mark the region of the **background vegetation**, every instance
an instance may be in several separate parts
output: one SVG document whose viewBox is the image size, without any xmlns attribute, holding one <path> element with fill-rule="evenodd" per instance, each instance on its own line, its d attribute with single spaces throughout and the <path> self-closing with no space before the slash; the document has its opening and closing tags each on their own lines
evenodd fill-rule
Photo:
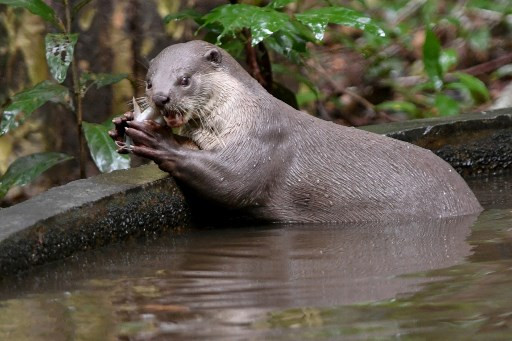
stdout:
<svg viewBox="0 0 512 341">
<path fill-rule="evenodd" d="M 53 185 L 111 170 L 129 167 L 129 159 L 115 153 L 115 148 L 106 135 L 112 117 L 128 110 L 131 96 L 143 96 L 142 82 L 148 60 L 169 44 L 199 38 L 219 44 L 233 54 L 267 90 L 291 105 L 323 118 L 347 125 L 360 125 L 437 116 L 448 116 L 491 107 L 511 106 L 512 88 L 507 86 L 512 72 L 512 5 L 509 0 L 398 0 L 346 0 L 200 1 L 116 0 L 107 2 L 95 0 L 0 0 L 0 172 L 0 197 L 7 194 L 1 205 L 12 204 Z M 37 177 L 40 173 L 60 162 L 43 177 Z M 22 188 L 17 187 L 37 179 L 34 185 Z"/>
</svg>

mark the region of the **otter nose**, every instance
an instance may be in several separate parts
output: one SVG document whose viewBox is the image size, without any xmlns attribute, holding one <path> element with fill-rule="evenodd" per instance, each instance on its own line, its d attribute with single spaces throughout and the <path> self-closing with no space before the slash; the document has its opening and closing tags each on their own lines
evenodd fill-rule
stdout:
<svg viewBox="0 0 512 341">
<path fill-rule="evenodd" d="M 156 106 L 161 108 L 165 106 L 169 101 L 169 96 L 166 95 L 162 93 L 157 93 L 152 96 L 152 99 Z"/>
</svg>

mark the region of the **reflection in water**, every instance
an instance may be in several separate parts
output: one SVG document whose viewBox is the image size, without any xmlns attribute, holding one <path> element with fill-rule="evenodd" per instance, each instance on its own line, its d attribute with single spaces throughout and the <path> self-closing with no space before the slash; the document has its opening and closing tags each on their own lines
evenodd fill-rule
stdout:
<svg viewBox="0 0 512 341">
<path fill-rule="evenodd" d="M 497 176 L 489 178 L 477 178 L 469 179 L 468 183 L 477 197 L 479 201 L 484 208 L 497 209 L 508 209 L 512 208 L 512 180 L 510 174 L 508 177 L 504 176 Z"/>
<path fill-rule="evenodd" d="M 394 338 L 420 340 L 510 340 L 512 329 L 512 250 L 512 211 L 490 210 L 483 213 L 474 227 L 475 231 L 467 241 L 473 246 L 473 253 L 467 262 L 452 267 L 429 271 L 427 275 L 441 280 L 425 284 L 421 291 L 394 299 L 350 305 L 314 309 L 314 319 L 311 313 L 302 308 L 275 310 L 252 325 L 273 335 L 283 334 L 287 339 L 304 339 L 305 335 L 313 339 L 338 339 L 340 335 L 357 335 L 357 338 Z"/>
<path fill-rule="evenodd" d="M 64 321 L 71 320 L 73 325 L 98 324 L 94 330 L 104 330 L 106 337 L 108 329 L 104 324 L 117 324 L 121 335 L 171 334 L 212 336 L 216 333 L 220 337 L 242 333 L 252 321 L 273 310 L 309 306 L 321 307 L 392 298 L 399 293 L 416 290 L 416 284 L 427 280 L 422 278 L 405 278 L 398 275 L 450 266 L 462 261 L 471 252 L 466 240 L 475 217 L 456 218 L 403 224 L 297 225 L 193 231 L 177 238 L 168 237 L 146 242 L 132 242 L 127 249 L 126 244 L 76 256 L 69 260 L 40 268 L 20 278 L 1 284 L 0 293 L 6 303 L 0 314 L 19 309 L 19 304 L 27 304 L 30 312 L 45 312 L 44 326 L 60 330 Z M 85 307 L 93 309 L 92 315 L 82 314 Z M 0 317 L 0 339 L 5 326 Z M 62 319 L 62 313 L 70 309 L 68 319 Z M 109 312 L 100 319 L 95 318 L 99 312 Z"/>
<path fill-rule="evenodd" d="M 448 266 L 460 261 L 471 252 L 465 241 L 474 218 L 467 217 L 459 220 L 427 222 L 385 226 L 374 224 L 346 226 L 311 225 L 289 226 L 263 231 L 231 231 L 224 233 L 217 231 L 194 236 L 189 239 L 189 246 L 180 252 L 181 260 L 175 269 L 169 270 L 170 286 L 176 295 L 175 301 L 189 306 L 205 308 L 236 307 L 270 307 L 344 304 L 393 297 L 397 293 L 410 288 L 413 281 L 395 277 L 401 274 Z"/>
</svg>

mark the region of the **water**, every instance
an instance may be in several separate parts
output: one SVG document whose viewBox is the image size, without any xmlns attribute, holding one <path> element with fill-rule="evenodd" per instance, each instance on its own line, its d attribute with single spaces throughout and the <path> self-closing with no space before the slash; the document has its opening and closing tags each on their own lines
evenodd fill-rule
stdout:
<svg viewBox="0 0 512 341">
<path fill-rule="evenodd" d="M 166 340 L 170 339 L 277 340 L 390 339 L 511 339 L 512 324 L 512 177 L 497 177 L 492 179 L 471 181 L 471 185 L 486 210 L 478 217 L 408 224 L 322 225 L 271 226 L 188 231 L 172 236 L 132 241 L 100 250 L 82 253 L 68 259 L 41 267 L 0 284 L 0 340 Z"/>
</svg>

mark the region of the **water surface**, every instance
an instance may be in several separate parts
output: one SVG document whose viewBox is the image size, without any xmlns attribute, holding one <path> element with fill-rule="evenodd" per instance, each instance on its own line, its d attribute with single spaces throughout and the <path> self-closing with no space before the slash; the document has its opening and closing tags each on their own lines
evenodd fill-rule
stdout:
<svg viewBox="0 0 512 341">
<path fill-rule="evenodd" d="M 512 177 L 471 180 L 471 185 L 486 210 L 480 216 L 402 224 L 296 225 L 245 227 L 187 231 L 141 240 L 134 240 L 96 251 L 80 253 L 68 259 L 41 267 L 0 283 L 0 340 L 74 340 L 219 339 L 223 340 L 272 339 L 407 338 L 508 339 L 512 326 Z"/>
</svg>

